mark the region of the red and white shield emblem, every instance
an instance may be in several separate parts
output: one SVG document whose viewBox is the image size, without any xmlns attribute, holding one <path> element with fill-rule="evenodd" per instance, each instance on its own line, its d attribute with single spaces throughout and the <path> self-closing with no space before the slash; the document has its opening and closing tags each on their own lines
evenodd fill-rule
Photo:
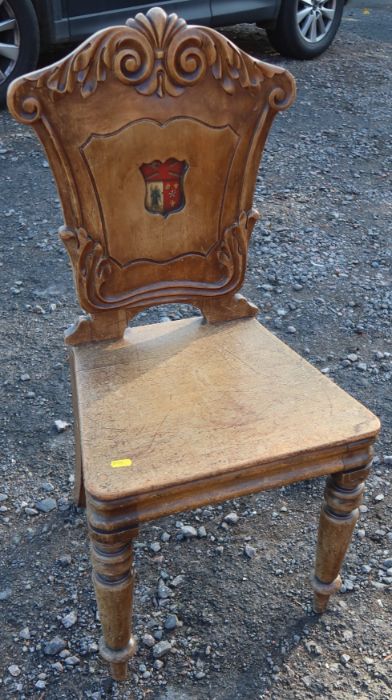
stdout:
<svg viewBox="0 0 392 700">
<path fill-rule="evenodd" d="M 166 217 L 171 213 L 181 210 L 185 204 L 185 200 L 183 188 L 183 182 L 184 176 L 188 168 L 186 161 L 179 161 L 174 158 L 170 158 L 163 163 L 158 160 L 142 165 L 140 169 L 145 181 L 146 187 L 145 206 L 148 211 L 152 213 L 156 213 Z"/>
</svg>

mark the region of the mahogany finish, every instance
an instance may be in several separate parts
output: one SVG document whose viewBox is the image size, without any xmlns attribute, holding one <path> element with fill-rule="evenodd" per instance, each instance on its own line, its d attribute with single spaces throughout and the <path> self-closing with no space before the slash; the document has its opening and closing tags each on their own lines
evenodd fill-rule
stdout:
<svg viewBox="0 0 392 700">
<path fill-rule="evenodd" d="M 128 660 L 136 651 L 131 625 L 133 577 L 132 545 L 140 523 L 172 513 L 322 475 L 329 475 L 321 516 L 314 582 L 315 610 L 321 613 L 340 584 L 339 571 L 355 525 L 379 420 L 260 325 L 254 318 L 258 309 L 238 293 L 244 279 L 250 235 L 258 215 L 251 203 L 262 150 L 274 116 L 293 102 L 296 87 L 289 72 L 253 59 L 212 29 L 192 26 L 157 7 L 120 26 L 100 31 L 60 62 L 16 80 L 9 89 L 8 105 L 16 119 L 34 128 L 46 151 L 59 190 L 65 221 L 59 233 L 69 253 L 80 303 L 86 314 L 65 335 L 70 348 L 76 439 L 76 502 L 87 507 L 94 583 L 104 637 L 99 648 L 116 681 L 126 678 Z M 204 317 L 127 329 L 128 322 L 145 307 L 170 302 L 189 303 L 199 308 Z"/>
</svg>

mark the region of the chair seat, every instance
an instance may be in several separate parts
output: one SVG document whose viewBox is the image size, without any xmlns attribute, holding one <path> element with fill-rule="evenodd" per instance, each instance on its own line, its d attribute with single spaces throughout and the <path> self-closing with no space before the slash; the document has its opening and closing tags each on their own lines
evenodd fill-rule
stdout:
<svg viewBox="0 0 392 700">
<path fill-rule="evenodd" d="M 183 320 L 127 329 L 122 340 L 81 346 L 73 348 L 85 488 L 90 495 L 102 501 L 130 497 L 229 474 L 242 473 L 255 467 L 260 475 L 274 465 L 275 471 L 288 469 L 293 461 L 307 465 L 310 457 L 322 455 L 324 449 L 344 454 L 350 444 L 375 435 L 380 427 L 377 418 L 253 319 L 249 319 L 215 325 L 204 324 L 200 318 Z M 309 477 L 316 474 L 310 466 Z"/>
</svg>

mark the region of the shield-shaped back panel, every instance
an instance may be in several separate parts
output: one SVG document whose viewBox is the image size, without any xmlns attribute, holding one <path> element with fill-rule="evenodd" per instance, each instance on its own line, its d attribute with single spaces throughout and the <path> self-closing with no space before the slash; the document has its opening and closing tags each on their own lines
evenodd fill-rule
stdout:
<svg viewBox="0 0 392 700">
<path fill-rule="evenodd" d="M 187 25 L 185 21 L 156 8 L 127 22 L 127 26 L 108 28 L 94 35 L 61 62 L 14 81 L 9 94 L 9 108 L 19 120 L 34 127 L 44 146 L 59 189 L 66 224 L 59 230 L 70 254 L 81 306 L 95 318 L 121 313 L 126 319 L 149 305 L 174 301 L 193 303 L 204 310 L 231 298 L 243 283 L 249 237 L 257 215 L 251 203 L 262 148 L 274 115 L 294 100 L 294 81 L 286 70 L 254 60 L 212 29 Z M 79 342 L 79 335 L 74 333 L 69 342 Z"/>
</svg>

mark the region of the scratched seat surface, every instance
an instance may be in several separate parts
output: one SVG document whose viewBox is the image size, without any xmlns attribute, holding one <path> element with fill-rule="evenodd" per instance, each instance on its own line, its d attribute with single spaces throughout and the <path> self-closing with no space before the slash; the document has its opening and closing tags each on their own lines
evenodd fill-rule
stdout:
<svg viewBox="0 0 392 700">
<path fill-rule="evenodd" d="M 253 319 L 230 322 L 218 326 L 203 324 L 200 318 L 183 320 L 128 329 L 121 340 L 80 346 L 73 350 L 79 401 L 84 479 L 88 493 L 103 500 L 146 492 L 260 465 L 260 469 L 279 461 L 287 467 L 287 460 L 314 452 L 317 457 L 323 449 L 360 440 L 376 433 L 380 424 L 375 416 L 275 337 Z M 111 466 L 119 463 L 129 466 Z"/>
</svg>

